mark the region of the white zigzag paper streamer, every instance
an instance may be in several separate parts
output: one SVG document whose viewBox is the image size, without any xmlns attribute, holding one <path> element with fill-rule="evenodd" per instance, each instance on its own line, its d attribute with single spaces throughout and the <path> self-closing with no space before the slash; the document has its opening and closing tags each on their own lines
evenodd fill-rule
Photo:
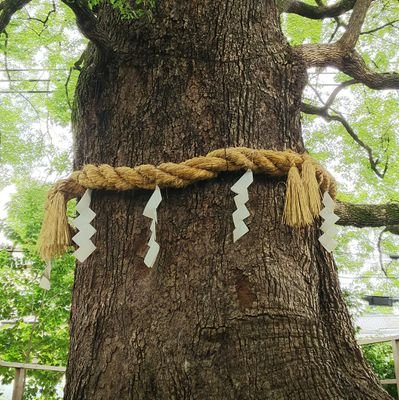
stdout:
<svg viewBox="0 0 399 400">
<path fill-rule="evenodd" d="M 79 213 L 79 216 L 73 220 L 73 225 L 77 228 L 79 232 L 71 238 L 79 247 L 73 254 L 80 262 L 84 262 L 94 251 L 96 247 L 90 239 L 94 234 L 96 230 L 90 223 L 96 215 L 94 211 L 90 209 L 91 194 L 92 190 L 87 189 L 81 199 L 77 204 L 76 209 Z"/>
<path fill-rule="evenodd" d="M 39 287 L 43 288 L 45 290 L 49 290 L 51 285 L 50 282 L 50 278 L 51 270 L 52 266 L 51 261 L 46 261 L 46 266 L 42 276 L 40 280 Z"/>
<path fill-rule="evenodd" d="M 235 242 L 248 232 L 249 229 L 243 220 L 251 215 L 250 214 L 245 204 L 249 199 L 248 188 L 253 182 L 253 175 L 252 170 L 247 170 L 241 178 L 232 186 L 231 190 L 238 194 L 234 198 L 235 203 L 237 208 L 232 215 L 235 228 L 233 232 L 233 241 Z"/>
<path fill-rule="evenodd" d="M 152 219 L 151 226 L 150 225 L 151 236 L 148 243 L 149 248 L 147 253 L 144 259 L 144 262 L 148 268 L 152 268 L 155 262 L 160 249 L 159 245 L 156 241 L 156 233 L 157 213 L 157 209 L 162 200 L 162 197 L 160 189 L 157 185 L 154 191 L 146 205 L 144 210 L 143 215 L 151 219 Z"/>
<path fill-rule="evenodd" d="M 334 213 L 334 209 L 335 205 L 334 200 L 330 196 L 328 192 L 325 192 L 323 196 L 323 203 L 325 207 L 321 210 L 320 215 L 324 220 L 324 221 L 320 228 L 324 233 L 320 236 L 319 241 L 328 252 L 332 252 L 337 246 L 337 242 L 334 238 L 337 232 L 337 228 L 335 224 L 340 218 Z"/>
</svg>

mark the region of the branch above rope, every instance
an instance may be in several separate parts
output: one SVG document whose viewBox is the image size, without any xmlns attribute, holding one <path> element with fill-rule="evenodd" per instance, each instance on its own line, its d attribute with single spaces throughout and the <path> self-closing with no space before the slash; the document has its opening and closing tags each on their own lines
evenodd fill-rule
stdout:
<svg viewBox="0 0 399 400">
<path fill-rule="evenodd" d="M 294 47 L 294 51 L 304 60 L 308 68 L 313 67 L 334 67 L 351 77 L 360 83 L 364 84 L 370 88 L 379 90 L 386 89 L 399 89 L 399 74 L 394 72 L 382 73 L 377 73 L 370 70 L 361 55 L 354 49 L 361 33 L 361 29 L 372 0 L 358 0 L 354 6 L 352 14 L 348 23 L 346 31 L 339 40 L 333 43 L 323 44 L 306 44 Z"/>
<path fill-rule="evenodd" d="M 297 0 L 290 2 L 286 11 L 288 13 L 292 13 L 311 19 L 319 19 L 332 18 L 337 17 L 343 14 L 352 9 L 357 0 L 341 0 L 334 4 L 327 6 L 326 5 L 316 6 L 305 3 L 301 1 L 295 1 Z"/>
<path fill-rule="evenodd" d="M 354 49 L 359 38 L 360 32 L 366 16 L 368 10 L 371 4 L 372 0 L 357 0 L 353 8 L 353 10 L 347 26 L 347 28 L 342 36 L 338 41 L 339 46 L 347 50 Z"/>
<path fill-rule="evenodd" d="M 354 79 L 359 83 L 362 83 L 372 89 L 380 90 L 393 89 L 399 89 L 399 73 L 393 72 L 381 73 L 377 73 L 369 69 L 361 55 L 357 52 L 353 50 L 348 53 L 336 43 L 331 44 L 308 44 L 296 47 L 295 50 L 304 60 L 308 68 L 313 67 L 326 67 L 328 66 L 336 68 Z"/>
<path fill-rule="evenodd" d="M 374 157 L 373 151 L 371 147 L 361 140 L 344 116 L 340 113 L 334 110 L 334 114 L 329 113 L 329 106 L 319 107 L 311 105 L 312 104 L 302 103 L 301 106 L 301 111 L 308 114 L 316 115 L 320 116 L 326 120 L 327 122 L 334 121 L 340 122 L 351 137 L 358 145 L 366 151 L 371 169 L 380 179 L 384 178 L 388 168 L 388 160 L 386 161 L 382 170 L 379 170 L 378 167 L 380 164 L 380 160 Z"/>
<path fill-rule="evenodd" d="M 99 27 L 97 18 L 91 9 L 89 5 L 87 0 L 62 0 L 62 2 L 70 8 L 74 13 L 76 17 L 77 26 L 82 34 L 94 44 L 97 48 L 101 50 L 112 51 L 114 47 L 112 42 L 105 31 Z"/>
<path fill-rule="evenodd" d="M 32 0 L 3 0 L 0 4 L 0 34 L 3 33 L 10 21 L 12 17 L 15 13 L 21 9 L 31 1 Z"/>
<path fill-rule="evenodd" d="M 309 67 L 315 64 L 308 64 L 315 61 L 320 63 L 330 52 L 339 54 L 341 58 L 349 54 L 355 47 L 360 35 L 362 26 L 369 8 L 371 4 L 372 0 L 357 0 L 353 7 L 353 11 L 351 15 L 345 31 L 341 38 L 334 43 L 324 44 L 307 44 L 295 47 L 299 53 L 303 55 Z M 320 67 L 324 65 L 316 65 Z M 336 55 L 331 57 L 336 58 Z M 310 54 L 313 57 L 309 57 Z"/>
<path fill-rule="evenodd" d="M 347 57 L 353 52 L 360 35 L 361 29 L 372 0 L 357 0 L 354 5 L 352 14 L 351 15 L 344 34 L 335 43 L 321 44 L 305 44 L 294 48 L 297 53 L 303 58 L 306 63 L 308 68 L 316 66 L 319 67 L 330 66 L 334 66 L 340 69 L 340 65 L 346 56 Z"/>
</svg>

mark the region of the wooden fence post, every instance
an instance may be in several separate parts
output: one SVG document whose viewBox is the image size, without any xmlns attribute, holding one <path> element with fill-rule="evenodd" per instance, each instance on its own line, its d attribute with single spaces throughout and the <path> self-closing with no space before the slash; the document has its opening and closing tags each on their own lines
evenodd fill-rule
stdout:
<svg viewBox="0 0 399 400">
<path fill-rule="evenodd" d="M 391 343 L 392 343 L 393 356 L 394 364 L 395 375 L 397 388 L 399 394 L 399 338 L 395 338 Z"/>
<path fill-rule="evenodd" d="M 26 370 L 23 368 L 16 368 L 15 371 L 16 371 L 14 383 L 13 390 L 12 400 L 22 400 L 23 398 L 24 391 L 25 381 Z"/>
</svg>

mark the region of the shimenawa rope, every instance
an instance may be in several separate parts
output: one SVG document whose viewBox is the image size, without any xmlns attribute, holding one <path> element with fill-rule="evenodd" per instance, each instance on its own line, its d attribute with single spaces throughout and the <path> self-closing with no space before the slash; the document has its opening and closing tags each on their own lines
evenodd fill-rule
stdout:
<svg viewBox="0 0 399 400">
<path fill-rule="evenodd" d="M 261 173 L 272 176 L 288 176 L 283 218 L 285 224 L 294 227 L 301 227 L 311 224 L 319 214 L 321 205 L 321 194 L 327 191 L 334 200 L 336 193 L 336 184 L 332 176 L 315 160 L 306 154 L 300 154 L 290 151 L 278 151 L 238 147 L 214 150 L 205 156 L 195 157 L 180 163 L 163 163 L 157 166 L 147 164 L 134 167 L 114 167 L 104 164 L 98 166 L 90 164 L 84 166 L 81 170 L 73 172 L 67 179 L 61 180 L 55 184 L 48 194 L 43 224 L 39 239 L 39 252 L 43 259 L 48 260 L 63 254 L 71 244 L 70 231 L 66 214 L 66 204 L 71 199 L 81 196 L 85 189 L 97 189 L 121 191 L 135 189 L 155 189 L 156 185 L 162 188 L 170 187 L 175 188 L 181 188 L 202 180 L 215 178 L 219 172 L 246 170 L 250 169 L 256 173 Z"/>
</svg>

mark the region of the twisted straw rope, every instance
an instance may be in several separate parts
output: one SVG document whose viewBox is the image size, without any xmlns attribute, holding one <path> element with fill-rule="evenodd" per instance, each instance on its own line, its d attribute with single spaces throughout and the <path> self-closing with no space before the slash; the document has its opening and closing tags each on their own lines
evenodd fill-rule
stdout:
<svg viewBox="0 0 399 400">
<path fill-rule="evenodd" d="M 211 152 L 204 156 L 196 157 L 180 163 L 163 163 L 157 166 L 146 164 L 134 167 L 114 167 L 104 164 L 98 166 L 90 164 L 84 166 L 82 170 L 73 172 L 70 177 L 59 182 L 54 189 L 63 192 L 70 197 L 78 196 L 83 192 L 84 188 L 93 189 L 120 190 L 121 191 L 139 188 L 144 189 L 154 189 L 156 185 L 163 187 L 181 188 L 201 180 L 215 178 L 219 172 L 228 171 L 236 171 L 250 169 L 256 173 L 262 173 L 272 176 L 283 176 L 287 175 L 291 167 L 296 166 L 300 171 L 304 160 L 310 160 L 316 171 L 316 176 L 321 192 L 329 191 L 330 195 L 335 199 L 336 191 L 335 180 L 318 162 L 312 159 L 308 155 L 295 153 L 290 151 L 256 150 L 243 147 L 220 149 Z"/>
<path fill-rule="evenodd" d="M 82 170 L 73 172 L 69 178 L 57 182 L 48 194 L 45 216 L 39 239 L 39 252 L 43 259 L 49 260 L 64 253 L 71 244 L 70 231 L 66 215 L 66 204 L 69 199 L 82 195 L 85 189 L 128 190 L 137 188 L 146 189 L 153 189 L 157 186 L 163 187 L 181 188 L 198 181 L 214 178 L 222 171 L 237 171 L 250 169 L 256 173 L 262 173 L 273 176 L 283 176 L 288 175 L 286 195 L 283 218 L 283 222 L 290 226 L 301 227 L 311 224 L 320 211 L 320 192 L 329 192 L 333 199 L 336 194 L 336 187 L 334 179 L 319 163 L 308 156 L 290 151 L 256 150 L 241 147 L 215 150 L 205 156 L 192 158 L 181 163 L 163 163 L 157 166 L 151 165 L 141 165 L 133 168 L 125 167 L 113 167 L 105 164 L 97 166 L 89 164 L 84 166 Z"/>
</svg>

